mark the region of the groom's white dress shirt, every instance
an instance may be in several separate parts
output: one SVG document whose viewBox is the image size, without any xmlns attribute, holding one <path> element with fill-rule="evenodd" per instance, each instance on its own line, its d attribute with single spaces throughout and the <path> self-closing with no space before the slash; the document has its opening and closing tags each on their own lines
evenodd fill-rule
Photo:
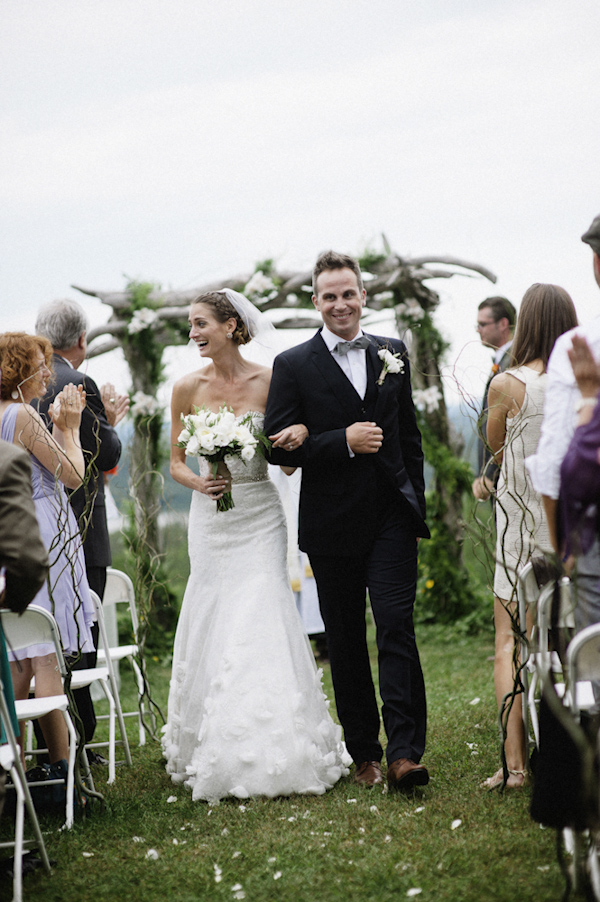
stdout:
<svg viewBox="0 0 600 902">
<path fill-rule="evenodd" d="M 351 349 L 344 356 L 334 352 L 337 344 L 344 340 L 332 332 L 323 324 L 321 335 L 333 358 L 348 378 L 361 398 L 365 397 L 367 385 L 366 349 Z M 363 335 L 363 331 L 360 328 L 353 340 Z"/>
</svg>

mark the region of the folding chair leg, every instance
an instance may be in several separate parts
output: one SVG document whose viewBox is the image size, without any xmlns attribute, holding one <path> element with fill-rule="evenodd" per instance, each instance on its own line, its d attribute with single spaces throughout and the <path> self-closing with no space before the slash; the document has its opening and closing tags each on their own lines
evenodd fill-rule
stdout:
<svg viewBox="0 0 600 902">
<path fill-rule="evenodd" d="M 146 741 L 145 729 L 143 724 L 144 712 L 145 714 L 143 701 L 144 689 L 144 680 L 140 669 L 136 661 L 132 658 L 129 659 L 133 668 L 137 684 L 138 698 L 138 714 L 139 736 L 139 745 L 141 746 L 145 745 Z"/>
<path fill-rule="evenodd" d="M 68 830 L 72 828 L 74 820 L 74 776 L 76 761 L 76 753 L 78 737 L 72 720 L 66 711 L 62 713 L 69 733 L 69 754 L 66 787 L 66 821 L 65 825 Z"/>
</svg>

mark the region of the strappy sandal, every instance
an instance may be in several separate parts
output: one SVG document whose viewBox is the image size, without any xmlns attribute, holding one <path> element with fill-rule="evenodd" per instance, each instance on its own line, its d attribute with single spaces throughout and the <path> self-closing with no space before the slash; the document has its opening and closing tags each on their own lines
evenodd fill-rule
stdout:
<svg viewBox="0 0 600 902">
<path fill-rule="evenodd" d="M 520 770 L 508 769 L 509 777 L 513 775 L 517 777 L 522 777 L 521 782 L 512 784 L 504 781 L 504 770 L 501 768 L 492 776 L 488 778 L 480 784 L 480 788 L 490 790 L 492 790 L 504 785 L 509 789 L 520 788 L 526 784 L 528 773 L 526 769 Z"/>
</svg>

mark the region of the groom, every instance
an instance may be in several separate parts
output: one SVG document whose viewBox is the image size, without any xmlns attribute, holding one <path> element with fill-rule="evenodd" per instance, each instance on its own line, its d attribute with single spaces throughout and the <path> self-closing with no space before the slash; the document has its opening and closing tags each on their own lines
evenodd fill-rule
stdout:
<svg viewBox="0 0 600 902">
<path fill-rule="evenodd" d="M 376 625 L 382 710 L 387 739 L 387 778 L 390 789 L 406 792 L 428 783 L 428 770 L 419 763 L 425 747 L 426 721 L 425 687 L 412 623 L 417 573 L 417 538 L 430 535 L 425 524 L 423 457 L 411 392 L 409 362 L 402 341 L 362 334 L 360 320 L 366 296 L 358 263 L 353 258 L 330 251 L 320 255 L 313 272 L 313 303 L 323 319 L 323 327 L 312 339 L 279 355 L 275 360 L 266 413 L 265 432 L 272 437 L 290 424 L 304 423 L 310 434 L 296 451 L 293 441 L 281 448 L 281 439 L 273 442 L 272 463 L 302 467 L 299 521 L 299 546 L 308 553 L 316 580 L 322 615 L 326 627 L 337 709 L 349 753 L 356 764 L 355 780 L 369 787 L 382 782 L 379 715 L 366 642 L 365 606 L 367 589 Z M 388 350 L 387 367 L 378 352 Z"/>
</svg>

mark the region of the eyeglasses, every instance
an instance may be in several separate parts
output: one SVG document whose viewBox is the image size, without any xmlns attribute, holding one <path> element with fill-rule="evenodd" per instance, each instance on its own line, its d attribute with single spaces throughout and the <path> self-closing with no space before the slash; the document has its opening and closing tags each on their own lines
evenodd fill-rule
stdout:
<svg viewBox="0 0 600 902">
<path fill-rule="evenodd" d="M 485 327 L 496 323 L 496 321 L 494 320 L 487 320 L 489 321 L 481 322 L 477 322 L 475 326 L 475 331 L 480 331 Z"/>
</svg>

